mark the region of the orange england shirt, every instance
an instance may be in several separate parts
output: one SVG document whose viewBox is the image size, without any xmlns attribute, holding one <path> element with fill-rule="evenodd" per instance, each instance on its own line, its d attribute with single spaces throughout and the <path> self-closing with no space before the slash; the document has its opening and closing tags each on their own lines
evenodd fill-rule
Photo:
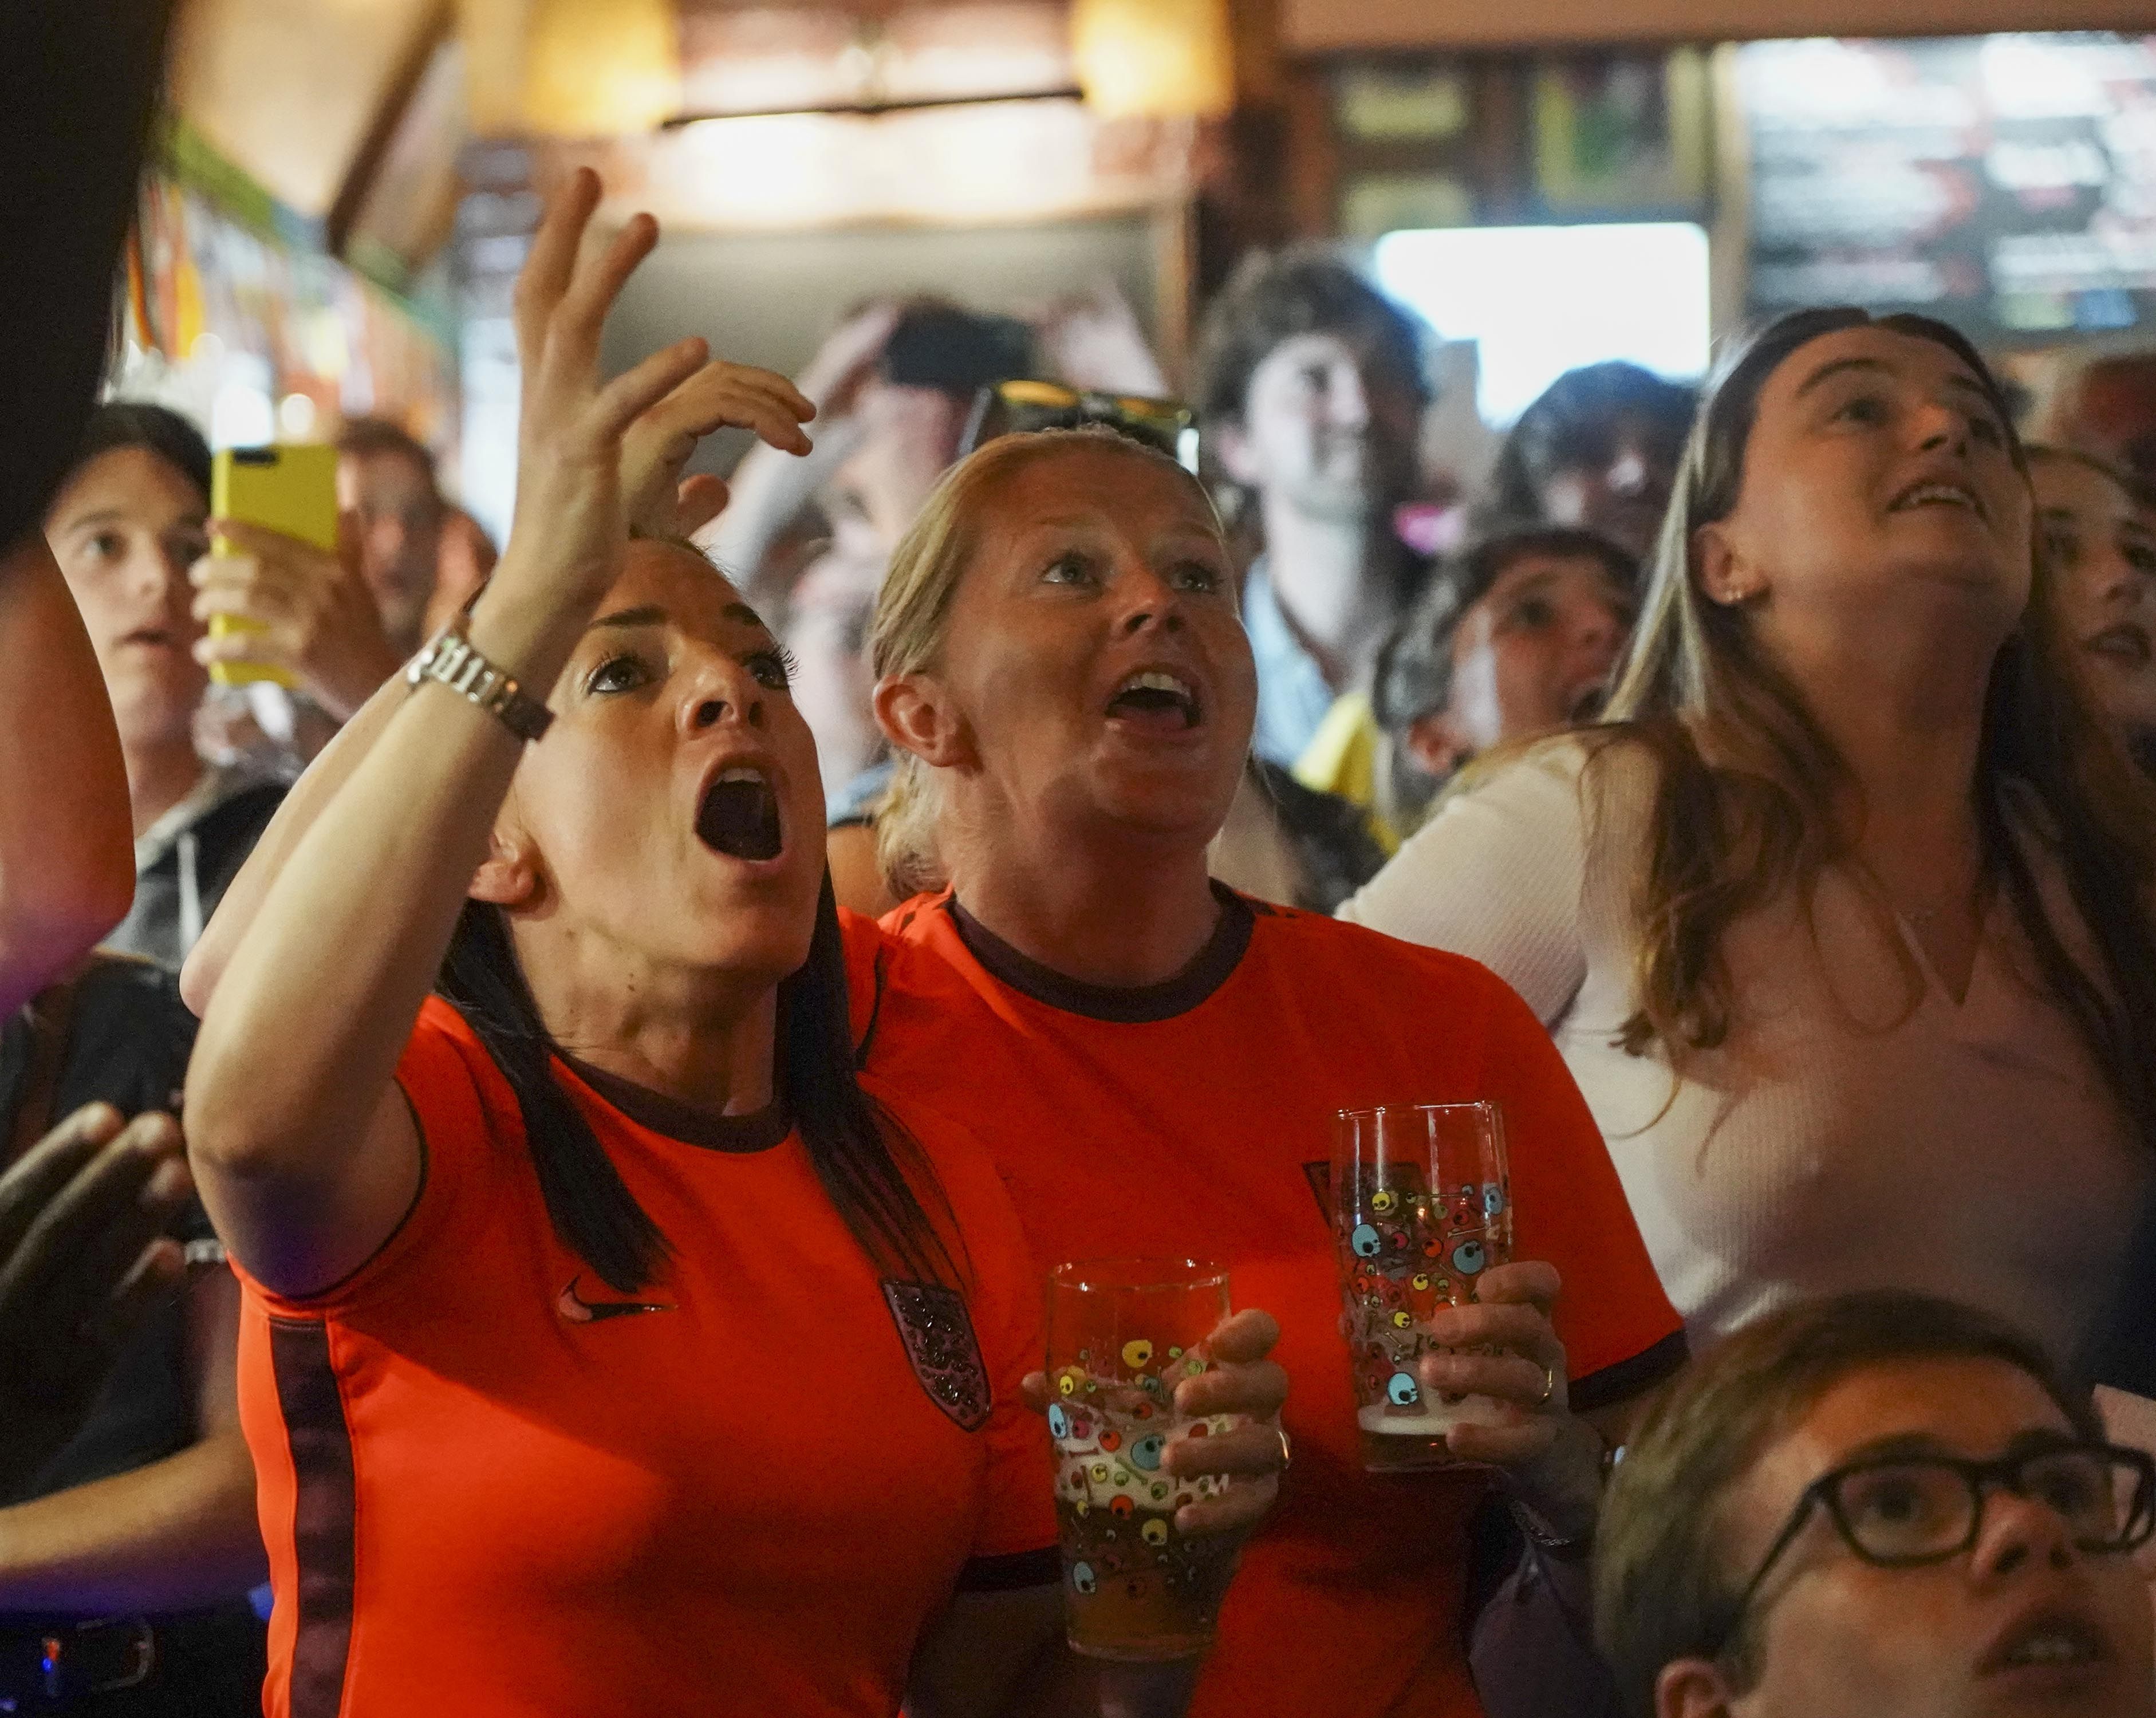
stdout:
<svg viewBox="0 0 2156 1718">
<path fill-rule="evenodd" d="M 1466 1471 L 1376 1478 L 1363 1471 L 1331 1231 L 1322 1191 L 1329 1173 L 1332 1113 L 1344 1107 L 1496 1099 L 1505 1110 L 1517 1257 L 1553 1262 L 1565 1284 L 1554 1322 L 1568 1348 L 1573 1402 L 1582 1409 L 1625 1398 L 1666 1377 L 1683 1358 L 1682 1330 L 1653 1272 L 1599 1132 L 1545 1029 L 1513 992 L 1477 964 L 1319 916 L 1253 902 L 1221 888 L 1222 920 L 1209 947 L 1175 980 L 1140 991 L 1082 986 L 1030 962 L 969 919 L 948 895 L 917 898 L 885 918 L 883 945 L 854 944 L 853 1006 L 869 1069 L 971 1124 L 997 1160 L 1042 1270 L 1067 1259 L 1194 1256 L 1229 1266 L 1235 1305 L 1266 1308 L 1279 1319 L 1295 1462 L 1274 1515 L 1245 1551 L 1192 1711 L 1201 1718 L 1476 1714 L 1461 1638 L 1471 1520 L 1489 1481 Z"/>
<path fill-rule="evenodd" d="M 1055 1580 L 1047 1434 L 1015 1389 L 1041 1354 L 1039 1295 L 1012 1214 L 985 1156 L 927 1110 L 893 1104 L 932 1162 L 958 1220 L 972 1272 L 969 1296 L 881 1280 L 834 1209 L 782 1113 L 713 1121 L 600 1074 L 559 1070 L 628 1186 L 674 1248 L 662 1275 L 633 1296 L 616 1293 L 581 1265 L 551 1229 L 509 1086 L 460 1016 L 439 998 L 425 1004 L 397 1074 L 425 1140 L 424 1187 L 398 1232 L 364 1269 L 326 1295 L 292 1302 L 249 1282 L 241 1340 L 241 1401 L 275 1587 L 266 1710 L 270 1717 L 650 1718 L 661 1714 L 891 1715 L 898 1710 L 915 1642 L 954 1590 Z"/>
</svg>

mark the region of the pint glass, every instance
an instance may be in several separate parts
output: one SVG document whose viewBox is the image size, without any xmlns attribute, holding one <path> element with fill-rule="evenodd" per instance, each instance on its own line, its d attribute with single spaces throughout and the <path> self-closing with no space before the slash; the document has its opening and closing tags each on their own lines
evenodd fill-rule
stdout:
<svg viewBox="0 0 2156 1718">
<path fill-rule="evenodd" d="M 1430 1400 L 1418 1377 L 1418 1361 L 1437 1348 L 1428 1323 L 1440 1308 L 1473 1302 L 1481 1273 L 1512 1258 L 1512 1215 L 1501 1110 L 1494 1102 L 1340 1110 L 1336 1118 L 1331 1192 L 1354 1391 L 1365 1469 L 1373 1472 L 1415 1471 L 1451 1463 L 1445 1433 L 1456 1423 L 1502 1422 L 1498 1404 L 1480 1397 Z"/>
<path fill-rule="evenodd" d="M 1206 1337 L 1228 1313 L 1228 1273 L 1192 1261 L 1120 1260 L 1065 1264 L 1050 1276 L 1048 1377 L 1052 1392 L 1049 1418 L 1055 1453 L 1055 1495 L 1069 1644 L 1080 1654 L 1128 1661 L 1159 1661 L 1198 1655 L 1211 1644 L 1219 1604 L 1234 1567 L 1235 1546 L 1227 1536 L 1185 1536 L 1175 1523 L 1179 1507 L 1212 1496 L 1224 1480 L 1178 1480 L 1168 1470 L 1168 1453 L 1182 1442 L 1229 1430 L 1234 1417 L 1185 1417 L 1174 1406 L 1176 1385 L 1207 1371 Z"/>
</svg>

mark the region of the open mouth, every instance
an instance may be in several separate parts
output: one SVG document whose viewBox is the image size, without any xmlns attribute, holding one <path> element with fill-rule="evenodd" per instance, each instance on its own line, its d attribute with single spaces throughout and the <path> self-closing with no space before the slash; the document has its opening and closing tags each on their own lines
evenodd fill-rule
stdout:
<svg viewBox="0 0 2156 1718">
<path fill-rule="evenodd" d="M 2085 649 L 2134 668 L 2148 667 L 2152 659 L 2152 641 L 2147 630 L 2132 623 L 2123 623 L 2107 628 L 2086 641 Z"/>
<path fill-rule="evenodd" d="M 119 642 L 124 645 L 136 645 L 170 649 L 175 642 L 172 634 L 163 629 L 151 628 L 141 628 L 124 634 Z"/>
<path fill-rule="evenodd" d="M 1600 719 L 1606 704 L 1610 690 L 1607 681 L 1598 681 L 1580 690 L 1573 698 L 1567 712 L 1568 722 L 1575 726 L 1590 724 Z"/>
<path fill-rule="evenodd" d="M 778 858 L 783 848 L 783 833 L 777 797 L 762 770 L 751 766 L 735 766 L 723 770 L 705 794 L 698 810 L 696 833 L 706 846 L 726 856 L 749 861 L 767 861 Z"/>
<path fill-rule="evenodd" d="M 1203 706 L 1194 686 L 1173 672 L 1152 669 L 1132 674 L 1119 685 L 1106 707 L 1108 718 L 1129 722 L 1142 728 L 1171 731 L 1185 731 L 1198 727 L 1203 721 Z"/>
<path fill-rule="evenodd" d="M 1980 520 L 1988 520 L 1986 510 L 1974 490 L 1964 485 L 1938 480 L 1928 480 L 1912 485 L 1896 498 L 1888 510 L 1894 512 L 1910 511 L 1922 508 L 1938 506 L 1958 508 L 1973 514 Z"/>
<path fill-rule="evenodd" d="M 1988 1654 L 1984 1669 L 1993 1671 L 2075 1669 L 2102 1664 L 2111 1656 L 2104 1634 L 2088 1618 L 2069 1611 L 2043 1613 L 2015 1628 Z"/>
</svg>

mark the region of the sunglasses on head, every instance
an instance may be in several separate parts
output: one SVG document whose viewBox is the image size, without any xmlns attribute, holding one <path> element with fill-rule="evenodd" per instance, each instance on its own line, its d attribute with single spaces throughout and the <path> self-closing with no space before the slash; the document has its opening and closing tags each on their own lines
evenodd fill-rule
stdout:
<svg viewBox="0 0 2156 1718">
<path fill-rule="evenodd" d="M 1004 434 L 1098 425 L 1111 429 L 1173 457 L 1194 474 L 1198 470 L 1199 435 L 1193 408 L 1179 401 L 1078 390 L 1060 384 L 1034 380 L 1011 380 L 982 388 L 977 396 L 960 449 L 965 454 Z"/>
</svg>

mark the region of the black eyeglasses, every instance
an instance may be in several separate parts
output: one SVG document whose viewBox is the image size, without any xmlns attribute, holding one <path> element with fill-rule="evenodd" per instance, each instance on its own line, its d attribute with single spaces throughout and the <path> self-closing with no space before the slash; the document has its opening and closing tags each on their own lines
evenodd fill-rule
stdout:
<svg viewBox="0 0 2156 1718">
<path fill-rule="evenodd" d="M 1985 1497 L 1995 1487 L 2047 1506 L 2065 1522 L 2078 1550 L 2090 1555 L 2126 1552 L 2147 1542 L 2156 1526 L 2156 1461 L 2141 1451 L 2102 1444 L 2061 1440 L 1984 1462 L 1940 1455 L 1881 1456 L 1856 1461 L 1827 1472 L 1809 1485 L 1741 1594 L 1714 1650 L 1725 1647 L 1766 1580 L 1817 1510 L 1825 1509 L 1840 1537 L 1857 1557 L 1880 1567 L 1911 1567 L 1943 1562 L 1971 1550 L 1980 1536 Z"/>
<path fill-rule="evenodd" d="M 1100 424 L 1150 445 L 1196 471 L 1198 434 L 1193 408 L 1176 400 L 1081 391 L 1058 383 L 1019 378 L 983 387 L 978 395 L 961 445 L 962 454 L 1007 433 Z"/>
</svg>

